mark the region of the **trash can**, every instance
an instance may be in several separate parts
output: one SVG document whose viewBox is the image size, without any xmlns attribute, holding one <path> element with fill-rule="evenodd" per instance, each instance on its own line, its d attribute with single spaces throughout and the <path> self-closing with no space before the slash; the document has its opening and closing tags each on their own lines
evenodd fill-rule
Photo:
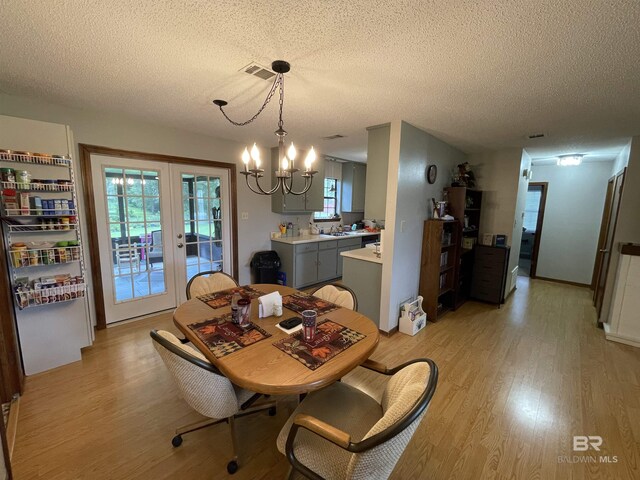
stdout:
<svg viewBox="0 0 640 480">
<path fill-rule="evenodd" d="M 255 283 L 277 284 L 277 277 L 279 269 L 281 265 L 280 259 L 276 251 L 262 251 L 254 254 L 250 263 L 252 275 Z"/>
</svg>

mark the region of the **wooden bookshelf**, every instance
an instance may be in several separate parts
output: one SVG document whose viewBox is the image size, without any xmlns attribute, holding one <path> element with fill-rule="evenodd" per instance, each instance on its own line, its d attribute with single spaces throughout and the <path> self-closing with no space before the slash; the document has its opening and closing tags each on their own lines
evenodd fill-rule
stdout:
<svg viewBox="0 0 640 480">
<path fill-rule="evenodd" d="M 460 263 L 461 245 L 461 226 L 457 220 L 448 221 L 438 220 L 428 220 L 424 223 L 422 249 L 419 293 L 424 299 L 423 307 L 426 312 L 428 321 L 435 321 L 448 310 L 456 309 L 457 291 L 459 282 L 458 271 Z"/>
<path fill-rule="evenodd" d="M 478 243 L 482 206 L 482 191 L 461 187 L 446 187 L 445 193 L 449 208 L 449 213 L 461 224 L 461 240 L 462 250 L 460 254 L 460 261 L 458 271 L 458 284 L 456 290 L 455 307 L 459 307 L 470 297 L 475 245 Z M 465 216 L 467 225 L 465 228 Z"/>
</svg>

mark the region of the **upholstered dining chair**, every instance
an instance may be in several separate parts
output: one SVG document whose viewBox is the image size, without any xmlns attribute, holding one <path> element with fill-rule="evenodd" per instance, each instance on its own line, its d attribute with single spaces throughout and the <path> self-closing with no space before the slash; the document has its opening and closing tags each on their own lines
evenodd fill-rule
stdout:
<svg viewBox="0 0 640 480">
<path fill-rule="evenodd" d="M 358 307 L 358 304 L 356 294 L 347 286 L 339 284 L 329 284 L 317 288 L 310 292 L 312 295 L 340 306 L 346 308 L 356 311 Z"/>
<path fill-rule="evenodd" d="M 187 299 L 191 299 L 191 298 L 239 286 L 235 279 L 223 272 L 219 271 L 206 271 L 202 272 L 199 272 L 190 279 L 187 285 L 186 290 Z"/>
<path fill-rule="evenodd" d="M 379 403 L 368 395 L 344 382 L 337 382 L 328 387 L 308 394 L 293 413 L 280 432 L 277 442 L 278 450 L 287 456 L 292 468 L 290 478 L 296 471 L 311 479 L 384 479 L 388 478 L 424 416 L 435 391 L 438 377 L 438 368 L 431 359 L 416 359 L 391 369 L 370 359 L 361 366 L 386 375 L 391 375 Z"/>
<path fill-rule="evenodd" d="M 163 262 L 162 230 L 156 230 L 151 232 L 151 243 L 148 247 L 147 256 L 147 260 L 151 268 L 153 268 L 154 263 L 159 263 Z"/>
<path fill-rule="evenodd" d="M 198 351 L 189 345 L 183 343 L 171 333 L 163 330 L 152 330 L 150 334 L 155 348 L 175 381 L 184 400 L 195 410 L 208 419 L 178 428 L 172 440 L 173 447 L 178 447 L 183 443 L 182 435 L 210 426 L 225 422 L 229 423 L 233 448 L 233 458 L 227 464 L 227 473 L 234 474 L 238 468 L 238 449 L 234 422 L 237 417 L 266 410 L 270 416 L 276 415 L 276 403 L 272 401 L 262 401 L 254 406 L 253 404 L 261 395 L 241 388 L 233 384 L 224 376 Z"/>
</svg>

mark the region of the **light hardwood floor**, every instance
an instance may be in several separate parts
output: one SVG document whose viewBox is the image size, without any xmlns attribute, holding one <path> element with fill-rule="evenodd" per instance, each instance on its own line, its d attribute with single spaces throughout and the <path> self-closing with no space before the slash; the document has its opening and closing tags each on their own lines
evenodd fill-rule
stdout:
<svg viewBox="0 0 640 480">
<path fill-rule="evenodd" d="M 393 473 L 393 479 L 465 479 L 508 478 L 523 479 L 640 478 L 640 350 L 606 341 L 602 331 L 597 329 L 589 290 L 519 277 L 517 291 L 502 309 L 470 302 L 413 337 L 397 334 L 382 340 L 372 358 L 393 365 L 410 358 L 429 356 L 440 366 L 440 381 L 430 409 Z M 186 435 L 183 445 L 175 450 L 169 442 L 176 427 L 199 419 L 179 397 L 166 369 L 153 349 L 147 332 L 153 327 L 174 330 L 169 314 L 98 332 L 95 345 L 83 353 L 83 361 L 28 378 L 21 406 L 13 464 L 16 479 L 206 479 L 227 477 L 225 468 L 230 449 L 226 424 Z M 293 397 L 282 398 L 276 418 L 260 414 L 238 420 L 244 463 L 233 479 L 282 478 L 289 467 L 274 445 L 279 429 L 296 403 Z M 376 375 L 359 368 L 344 379 L 377 395 L 382 385 Z M 600 452 L 572 452 L 572 435 L 599 435 L 604 439 Z M 617 463 L 559 463 L 558 456 L 574 460 L 596 454 L 617 456 Z"/>
</svg>

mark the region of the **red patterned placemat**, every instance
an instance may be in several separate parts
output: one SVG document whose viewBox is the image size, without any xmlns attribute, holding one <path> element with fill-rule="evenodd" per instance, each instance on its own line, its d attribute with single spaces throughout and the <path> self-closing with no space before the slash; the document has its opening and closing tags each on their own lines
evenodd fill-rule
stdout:
<svg viewBox="0 0 640 480">
<path fill-rule="evenodd" d="M 200 300 L 215 309 L 230 305 L 233 295 L 237 293 L 246 298 L 251 298 L 249 299 L 257 298 L 265 294 L 265 293 L 248 286 L 242 286 L 207 294 L 197 297 Z"/>
<path fill-rule="evenodd" d="M 304 341 L 302 330 L 291 335 L 286 338 L 273 343 L 273 345 L 300 362 L 311 370 L 315 370 L 329 360 L 367 336 L 328 319 L 318 323 L 316 335 L 313 341 L 309 342 Z"/>
<path fill-rule="evenodd" d="M 224 315 L 201 322 L 188 325 L 196 334 L 209 348 L 216 357 L 220 358 L 271 336 L 272 335 L 251 322 L 249 327 L 244 329 L 231 321 L 231 314 L 229 313 Z"/>
<path fill-rule="evenodd" d="M 291 294 L 283 297 L 282 301 L 285 308 L 292 310 L 298 313 L 301 313 L 305 310 L 315 310 L 318 316 L 320 316 L 340 308 L 338 305 L 321 299 L 315 296 L 301 292 Z"/>
</svg>

